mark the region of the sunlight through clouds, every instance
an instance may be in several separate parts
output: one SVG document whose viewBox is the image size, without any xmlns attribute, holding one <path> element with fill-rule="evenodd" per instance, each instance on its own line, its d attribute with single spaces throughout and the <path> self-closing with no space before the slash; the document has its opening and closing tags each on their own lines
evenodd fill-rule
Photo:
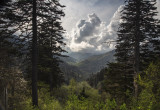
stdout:
<svg viewBox="0 0 160 110">
<path fill-rule="evenodd" d="M 71 33 L 66 36 L 68 36 L 66 40 L 67 40 L 68 47 L 71 51 L 76 52 L 80 51 L 83 52 L 97 53 L 101 53 L 114 49 L 115 43 L 109 44 L 104 42 L 107 42 L 115 40 L 117 37 L 116 32 L 118 28 L 118 23 L 119 25 L 120 19 L 119 13 L 122 9 L 122 5 L 115 13 L 111 20 L 111 21 L 108 26 L 107 26 L 106 22 L 102 22 L 98 16 L 95 13 L 89 14 L 87 19 L 82 19 L 77 22 L 76 27 L 72 29 Z"/>
<path fill-rule="evenodd" d="M 65 29 L 66 27 L 65 41 L 67 45 L 66 48 L 69 52 L 80 52 L 99 53 L 103 53 L 114 49 L 115 47 L 115 42 L 108 43 L 104 43 L 106 42 L 115 41 L 117 37 L 117 33 L 118 27 L 120 22 L 122 22 L 120 19 L 120 12 L 123 8 L 123 0 L 95 0 L 62 0 L 62 3 L 67 6 L 65 11 L 66 13 L 66 17 L 62 20 L 64 21 L 63 25 Z M 157 0 L 158 13 L 159 11 L 160 13 L 160 0 Z M 160 14 L 159 12 L 158 16 L 160 19 Z"/>
</svg>

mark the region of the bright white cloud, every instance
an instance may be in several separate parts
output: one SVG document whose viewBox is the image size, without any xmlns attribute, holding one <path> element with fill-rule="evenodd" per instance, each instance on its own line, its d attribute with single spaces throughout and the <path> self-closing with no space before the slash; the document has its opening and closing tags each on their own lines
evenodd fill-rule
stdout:
<svg viewBox="0 0 160 110">
<path fill-rule="evenodd" d="M 98 16 L 94 13 L 93 14 L 89 14 L 87 19 L 85 20 L 79 20 L 76 25 L 76 26 L 67 36 L 66 42 L 67 42 L 68 49 L 69 49 L 72 51 L 77 52 L 77 51 L 93 53 L 96 52 L 101 53 L 114 49 L 115 43 L 111 43 L 111 44 L 105 42 L 113 41 L 117 38 L 117 34 L 116 34 L 118 27 L 119 21 L 120 23 L 120 18 L 119 14 L 122 9 L 122 5 L 115 13 L 111 20 L 110 24 L 107 26 L 105 22 L 102 22 Z"/>
<path fill-rule="evenodd" d="M 62 24 L 65 30 L 69 31 L 73 30 L 72 29 L 76 24 L 79 20 L 80 19 L 87 19 L 86 15 L 89 13 L 96 13 L 101 19 L 102 20 L 106 22 L 108 24 L 114 13 L 120 5 L 121 4 L 123 3 L 123 0 L 60 0 L 61 4 L 65 5 L 64 11 L 66 15 L 62 21 Z"/>
<path fill-rule="evenodd" d="M 93 53 L 97 52 L 98 53 L 102 53 L 111 50 L 115 48 L 115 42 L 107 43 L 103 43 L 106 42 L 115 41 L 117 37 L 117 32 L 119 23 L 121 22 L 120 17 L 120 11 L 122 10 L 123 6 L 121 5 L 113 15 L 114 16 L 110 19 L 110 23 L 102 22 L 98 15 L 94 13 L 88 15 L 88 17 L 77 17 L 79 18 L 83 18 L 73 25 L 75 25 L 75 26 L 71 31 L 71 32 L 68 31 L 66 35 L 67 36 L 65 40 L 67 44 L 67 50 L 74 52 L 86 52 Z M 157 0 L 158 13 L 159 12 L 160 12 L 160 0 Z M 98 0 L 95 0 L 95 4 L 97 1 Z M 79 1 L 83 2 L 83 0 L 81 0 Z M 160 17 L 160 13 L 159 14 L 159 19 Z M 89 2 L 91 0 L 87 1 Z M 78 0 L 74 0 L 76 1 Z M 72 24 L 72 21 L 71 22 Z"/>
</svg>

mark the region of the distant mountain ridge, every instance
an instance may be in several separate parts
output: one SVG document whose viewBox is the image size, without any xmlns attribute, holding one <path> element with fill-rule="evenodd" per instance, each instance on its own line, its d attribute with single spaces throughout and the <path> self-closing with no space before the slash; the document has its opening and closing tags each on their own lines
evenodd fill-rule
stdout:
<svg viewBox="0 0 160 110">
<path fill-rule="evenodd" d="M 88 53 L 85 55 L 84 60 L 80 59 L 83 61 L 79 61 L 79 59 L 76 59 L 69 56 L 70 57 L 65 57 L 60 59 L 65 63 L 63 63 L 60 65 L 61 69 L 64 73 L 65 77 L 67 77 L 68 81 L 70 78 L 68 77 L 77 78 L 78 80 L 82 79 L 83 80 L 87 78 L 90 74 L 94 74 L 98 72 L 105 67 L 106 67 L 108 62 L 114 62 L 115 60 L 114 56 L 115 52 L 115 50 L 112 50 L 112 51 L 104 53 L 105 54 L 93 55 L 92 55 Z"/>
<path fill-rule="evenodd" d="M 73 65 L 78 62 L 77 59 L 76 59 L 72 57 L 68 56 L 69 57 L 61 57 L 60 59 L 64 62 L 69 64 L 73 64 Z"/>
<path fill-rule="evenodd" d="M 92 56 L 85 60 L 78 63 L 77 62 L 77 66 L 78 66 L 80 70 L 86 71 L 87 73 L 92 74 L 93 72 L 93 74 L 98 72 L 102 69 L 107 66 L 108 62 L 114 62 L 115 60 L 114 56 L 115 52 L 114 50 L 103 54 L 97 55 Z"/>
<path fill-rule="evenodd" d="M 77 62 L 83 61 L 84 60 L 96 54 L 92 53 L 87 53 L 77 52 L 73 52 L 68 55 L 69 56 L 77 60 Z"/>
</svg>

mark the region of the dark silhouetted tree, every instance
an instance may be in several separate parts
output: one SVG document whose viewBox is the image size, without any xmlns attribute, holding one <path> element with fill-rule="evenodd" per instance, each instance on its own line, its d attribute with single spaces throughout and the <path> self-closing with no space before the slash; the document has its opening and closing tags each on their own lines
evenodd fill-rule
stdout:
<svg viewBox="0 0 160 110">
<path fill-rule="evenodd" d="M 122 22 L 119 27 L 117 43 L 116 48 L 116 53 L 117 61 L 122 64 L 127 66 L 124 67 L 128 69 L 133 69 L 134 73 L 129 73 L 131 74 L 135 74 L 133 75 L 134 79 L 134 89 L 135 95 L 137 98 L 138 92 L 138 85 L 136 82 L 139 72 L 141 72 L 149 63 L 149 62 L 153 60 L 156 51 L 160 51 L 156 49 L 160 46 L 156 43 L 160 41 L 158 41 L 159 36 L 158 31 L 158 20 L 155 18 L 157 14 L 156 6 L 155 8 L 156 0 L 125 0 L 125 5 L 122 11 L 122 15 L 121 16 Z"/>
<path fill-rule="evenodd" d="M 37 69 L 40 70 L 38 67 L 41 66 L 39 67 L 49 68 L 51 71 L 46 70 L 45 72 L 41 72 L 38 75 L 43 76 L 48 71 L 49 75 L 48 77 L 52 83 L 53 84 L 50 83 L 51 86 L 54 85 L 56 86 L 59 85 L 62 77 L 63 76 L 59 68 L 59 61 L 60 61 L 58 56 L 64 56 L 60 53 L 65 52 L 62 48 L 65 44 L 62 40 L 63 40 L 63 36 L 62 35 L 64 31 L 60 21 L 64 14 L 62 8 L 65 7 L 61 5 L 58 0 L 51 0 L 42 1 L 44 0 L 39 1 L 33 0 L 16 0 L 11 2 L 10 1 L 9 7 L 1 11 L 5 14 L 4 15 L 3 17 L 10 18 L 15 22 L 10 23 L 15 31 L 13 32 L 17 32 L 17 36 L 25 41 L 24 43 L 25 47 L 23 51 L 25 54 L 25 63 L 27 62 L 28 68 L 27 66 L 28 75 L 31 76 L 31 63 L 32 65 L 32 87 L 33 105 L 38 105 L 37 89 L 36 84 L 37 76 Z M 45 62 L 46 63 L 42 65 L 42 64 L 41 60 Z M 9 13 L 6 13 L 6 9 L 7 11 Z M 39 55 L 39 54 L 43 54 L 44 55 Z M 9 29 L 6 30 L 9 31 Z M 48 57 L 43 57 L 46 56 Z"/>
</svg>

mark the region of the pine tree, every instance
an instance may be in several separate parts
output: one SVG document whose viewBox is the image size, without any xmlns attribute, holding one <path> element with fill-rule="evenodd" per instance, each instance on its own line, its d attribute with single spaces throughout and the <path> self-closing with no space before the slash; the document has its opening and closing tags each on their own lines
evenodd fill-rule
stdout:
<svg viewBox="0 0 160 110">
<path fill-rule="evenodd" d="M 60 21 L 64 14 L 62 8 L 65 7 L 61 5 L 58 0 L 50 1 L 49 0 L 43 1 L 18 0 L 11 2 L 10 7 L 6 9 L 10 12 L 11 16 L 12 14 L 11 18 L 15 21 L 10 24 L 14 25 L 20 34 L 18 34 L 19 38 L 23 39 L 25 42 L 25 50 L 22 50 L 25 52 L 27 59 L 24 61 L 29 63 L 28 65 L 30 66 L 31 62 L 32 64 L 32 74 L 34 77 L 32 81 L 32 84 L 34 84 L 32 94 L 34 99 L 33 100 L 33 105 L 38 105 L 36 92 L 33 92 L 37 90 L 36 87 L 36 76 L 37 68 L 38 70 L 37 65 L 43 66 L 45 65 L 45 67 L 50 69 L 48 78 L 53 78 L 49 81 L 53 83 L 52 84 L 50 83 L 51 87 L 52 85 L 56 86 L 59 85 L 61 80 L 63 76 L 60 71 L 59 66 L 59 60 L 58 56 L 62 56 L 60 53 L 65 52 L 62 48 L 63 45 L 65 45 L 62 40 L 63 40 L 62 34 L 64 31 Z M 45 75 L 46 72 L 40 72 L 40 77 L 43 73 Z M 41 58 L 45 63 L 47 63 L 42 65 Z M 43 54 L 44 55 L 38 55 L 37 51 L 38 52 Z M 29 66 L 28 68 L 29 72 L 31 70 Z M 39 62 L 36 61 L 39 60 Z M 46 56 L 48 57 L 43 57 Z M 50 64 L 52 65 L 47 65 Z M 54 77 L 49 77 L 52 76 Z"/>
<path fill-rule="evenodd" d="M 43 1 L 19 0 L 15 0 L 6 5 L 8 5 L 9 6 L 1 10 L 1 16 L 2 19 L 0 19 L 4 25 L 0 25 L 3 26 L 3 30 L 1 32 L 1 36 L 4 35 L 1 39 L 11 35 L 16 32 L 17 32 L 18 39 L 24 40 L 23 44 L 25 45 L 22 51 L 25 53 L 25 58 L 26 56 L 24 63 L 28 62 L 28 66 L 27 68 L 28 72 L 31 72 L 31 69 L 30 65 L 32 60 L 32 72 L 36 73 L 37 69 L 36 69 L 37 64 L 41 66 L 42 67 L 43 66 L 52 70 L 48 72 L 50 76 L 48 76 L 46 80 L 50 78 L 50 82 L 53 82 L 49 84 L 53 87 L 50 88 L 55 87 L 60 84 L 63 78 L 63 76 L 59 68 L 59 60 L 58 56 L 61 56 L 61 53 L 65 51 L 62 48 L 63 45 L 65 45 L 62 40 L 63 40 L 62 34 L 64 31 L 61 25 L 60 19 L 64 16 L 64 14 L 62 8 L 65 7 L 61 5 L 58 0 L 50 1 L 49 0 Z M 33 101 L 33 105 L 38 105 L 37 98 L 36 94 L 33 91 L 33 96 L 35 97 Z M 3 19 L 12 19 L 9 23 Z M 12 27 L 13 32 L 8 29 L 8 27 Z M 33 88 L 35 92 L 36 90 L 36 84 Z M 37 48 L 39 48 L 39 55 L 37 53 Z M 45 77 L 45 75 L 46 71 L 39 75 L 41 76 L 43 73 Z M 36 61 L 37 57 L 40 61 L 38 62 Z M 42 64 L 41 60 L 45 62 L 45 64 Z M 34 79 L 35 83 L 36 81 L 36 76 Z M 36 43 L 37 41 L 37 45 L 36 47 Z M 13 40 L 12 37 L 11 40 Z M 46 56 L 48 57 L 43 57 Z"/>
<path fill-rule="evenodd" d="M 7 99 L 8 96 L 13 96 L 13 94 L 8 95 L 7 92 L 6 93 L 4 91 L 8 91 L 13 93 L 14 91 L 13 87 L 14 89 L 13 80 L 15 80 L 15 76 L 17 78 L 19 78 L 23 76 L 22 73 L 18 74 L 16 73 L 19 73 L 15 70 L 20 67 L 20 63 L 19 62 L 21 58 L 22 53 L 21 49 L 23 48 L 23 40 L 18 38 L 19 37 L 13 34 L 17 31 L 15 29 L 11 29 L 13 28 L 15 24 L 13 23 L 13 19 L 8 15 L 11 15 L 11 11 L 7 9 L 10 8 L 9 1 L 10 0 L 5 0 L 7 1 L 2 1 L 0 4 L 0 95 L 0 100 L 2 101 L 2 105 L 3 103 L 5 109 L 8 109 L 8 107 L 13 107 L 11 102 L 12 101 Z M 16 79 L 15 83 L 19 82 Z M 5 97 L 4 95 L 5 94 Z"/>
<path fill-rule="evenodd" d="M 153 58 L 154 52 L 157 47 L 157 44 L 155 47 L 156 42 L 158 41 L 159 35 L 157 34 L 158 32 L 158 20 L 154 17 L 157 15 L 156 6 L 155 8 L 156 0 L 126 0 L 124 8 L 122 12 L 122 18 L 121 16 L 122 22 L 120 25 L 118 33 L 118 37 L 116 49 L 116 54 L 117 60 L 118 62 L 127 65 L 125 66 L 129 65 L 129 68 L 127 69 L 133 69 L 134 71 L 134 73 L 130 73 L 130 74 L 134 74 L 134 84 L 135 90 L 134 88 L 136 98 L 138 94 L 138 85 L 136 82 L 137 77 L 140 71 L 142 71 L 149 63 Z"/>
<path fill-rule="evenodd" d="M 133 78 L 129 76 L 125 75 L 128 74 L 132 71 L 126 71 L 126 65 L 124 65 L 120 63 L 109 63 L 108 65 L 107 72 L 105 74 L 103 85 L 103 89 L 108 93 L 110 94 L 112 98 L 116 99 L 117 103 L 121 105 L 121 104 L 125 102 L 127 105 L 129 101 L 129 98 L 133 90 Z M 127 72 L 124 72 L 125 71 Z"/>
<path fill-rule="evenodd" d="M 60 5 L 57 1 L 53 2 L 48 3 L 48 9 L 49 11 L 47 16 L 43 16 L 42 14 L 37 14 L 39 15 L 44 19 L 48 19 L 41 23 L 41 27 L 39 29 L 40 31 L 38 35 L 39 55 L 39 80 L 44 81 L 50 84 L 51 92 L 54 86 L 55 87 L 59 86 L 63 81 L 62 81 L 63 77 L 62 73 L 59 67 L 59 62 L 61 62 L 59 58 L 59 56 L 64 56 L 60 54 L 63 52 L 65 52 L 65 50 L 63 50 L 61 46 L 65 45 L 66 44 L 62 42 L 63 38 L 62 35 L 64 31 L 62 26 L 61 25 L 60 19 L 64 16 L 64 12 L 60 9 L 64 7 L 65 6 Z M 40 8 L 44 9 L 44 8 L 43 4 Z M 51 7 L 55 4 L 57 4 L 53 7 Z M 61 80 L 62 82 L 60 82 Z M 55 11 L 52 11 L 53 10 Z"/>
</svg>

